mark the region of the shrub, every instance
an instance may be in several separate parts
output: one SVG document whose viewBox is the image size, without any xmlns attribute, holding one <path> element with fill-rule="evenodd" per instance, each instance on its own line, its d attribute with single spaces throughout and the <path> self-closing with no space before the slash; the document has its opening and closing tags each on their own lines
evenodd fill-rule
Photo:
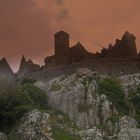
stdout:
<svg viewBox="0 0 140 140">
<path fill-rule="evenodd" d="M 21 81 L 21 85 L 23 85 L 27 83 L 30 84 L 28 83 L 32 84 L 36 82 L 35 80 L 26 78 L 25 79 Z"/>
<path fill-rule="evenodd" d="M 130 101 L 133 105 L 133 108 L 136 113 L 135 116 L 135 118 L 138 122 L 140 126 L 140 85 L 135 89 L 136 90 L 132 89 L 129 91 L 128 97 L 129 103 Z"/>
<path fill-rule="evenodd" d="M 56 140 L 80 140 L 80 138 L 78 136 L 72 135 L 64 131 L 57 128 L 58 129 L 53 129 L 53 138 Z"/>
<path fill-rule="evenodd" d="M 129 113 L 129 109 L 130 109 L 128 105 L 127 106 L 127 101 L 126 101 L 124 92 L 120 84 L 117 80 L 113 79 L 106 78 L 98 82 L 98 86 L 99 84 L 97 92 L 100 94 L 102 94 L 106 95 L 109 101 L 112 102 L 120 114 L 125 115 L 127 115 Z"/>
<path fill-rule="evenodd" d="M 46 109 L 47 105 L 47 96 L 45 92 L 41 90 L 37 87 L 32 84 L 33 83 L 24 82 L 24 85 L 23 83 L 17 87 L 17 89 L 11 92 L 10 90 L 8 93 L 8 91 L 1 94 L 0 95 L 0 131 L 5 129 L 5 132 L 8 132 L 11 128 L 26 112 L 31 111 L 31 110 L 36 108 L 41 109 Z"/>
</svg>

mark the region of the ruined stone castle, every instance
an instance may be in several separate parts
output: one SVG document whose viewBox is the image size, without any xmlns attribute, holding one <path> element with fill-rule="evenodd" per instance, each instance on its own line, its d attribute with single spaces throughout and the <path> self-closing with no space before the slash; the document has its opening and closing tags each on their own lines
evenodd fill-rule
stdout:
<svg viewBox="0 0 140 140">
<path fill-rule="evenodd" d="M 128 32 L 127 32 L 123 35 L 121 40 L 117 39 L 115 45 L 109 44 L 109 47 L 107 48 L 103 48 L 100 53 L 97 52 L 96 54 L 88 52 L 82 45 L 79 41 L 75 46 L 71 47 L 69 45 L 69 34 L 63 31 L 61 31 L 55 34 L 55 54 L 52 56 L 46 58 L 45 61 L 45 65 L 47 68 L 50 67 L 54 67 L 62 65 L 67 65 L 71 64 L 85 61 L 90 60 L 97 58 L 114 58 L 131 59 L 135 59 L 138 57 L 137 53 L 136 44 L 135 39 L 136 41 L 136 37 L 132 34 Z"/>
<path fill-rule="evenodd" d="M 85 61 L 90 59 L 94 57 L 94 54 L 90 53 L 84 48 L 80 42 L 78 42 L 75 46 L 71 47 L 70 48 L 69 41 L 69 34 L 63 31 L 61 31 L 55 34 L 55 54 L 52 56 L 46 58 L 45 61 L 45 67 L 54 67 L 62 65 L 68 65 L 73 63 Z"/>
<path fill-rule="evenodd" d="M 80 42 L 79 42 L 75 45 L 71 47 L 70 48 L 69 38 L 69 34 L 63 31 L 59 31 L 61 32 L 56 33 L 54 37 L 55 37 L 55 44 L 54 48 L 55 52 L 53 56 L 48 56 L 44 61 L 44 65 L 40 67 L 39 65 L 33 63 L 31 59 L 27 60 L 24 56 L 22 57 L 20 66 L 19 70 L 17 74 L 18 78 L 32 77 L 35 78 L 42 77 L 40 78 L 50 77 L 54 77 L 60 74 L 68 74 L 72 72 L 77 68 L 82 67 L 86 67 L 99 72 L 102 73 L 112 74 L 131 73 L 136 72 L 140 70 L 140 54 L 137 53 L 136 44 L 136 37 L 132 34 L 128 32 L 125 32 L 121 39 L 116 39 L 116 43 L 114 45 L 110 44 L 109 44 L 108 48 L 104 48 L 99 52 L 94 53 L 88 52 Z"/>
</svg>

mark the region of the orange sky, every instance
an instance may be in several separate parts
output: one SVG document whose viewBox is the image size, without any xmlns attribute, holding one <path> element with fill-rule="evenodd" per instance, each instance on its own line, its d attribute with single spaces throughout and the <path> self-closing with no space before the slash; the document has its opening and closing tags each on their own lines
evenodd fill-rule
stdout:
<svg viewBox="0 0 140 140">
<path fill-rule="evenodd" d="M 37 63 L 43 64 L 43 59 L 47 56 L 53 54 L 54 40 L 53 36 L 56 31 L 63 30 L 71 34 L 71 46 L 75 44 L 78 40 L 89 50 L 94 52 L 101 49 L 103 47 L 107 47 L 109 43 L 114 43 L 116 39 L 121 37 L 124 32 L 128 30 L 136 35 L 137 39 L 137 49 L 140 45 L 140 10 L 139 6 L 140 4 L 140 0 L 76 0 L 0 0 L 0 58 L 5 56 L 8 60 L 14 70 L 17 70 L 22 53 L 23 54 Z"/>
</svg>

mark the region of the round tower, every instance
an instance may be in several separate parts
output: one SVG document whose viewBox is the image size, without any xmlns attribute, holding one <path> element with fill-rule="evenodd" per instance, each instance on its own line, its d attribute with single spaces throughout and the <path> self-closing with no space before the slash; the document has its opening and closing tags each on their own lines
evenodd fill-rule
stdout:
<svg viewBox="0 0 140 140">
<path fill-rule="evenodd" d="M 70 63 L 69 52 L 69 34 L 63 31 L 61 31 L 55 34 L 55 64 L 58 65 L 68 64 Z"/>
<path fill-rule="evenodd" d="M 55 34 L 55 55 L 57 56 L 68 55 L 69 51 L 69 34 L 63 31 L 61 31 Z"/>
</svg>

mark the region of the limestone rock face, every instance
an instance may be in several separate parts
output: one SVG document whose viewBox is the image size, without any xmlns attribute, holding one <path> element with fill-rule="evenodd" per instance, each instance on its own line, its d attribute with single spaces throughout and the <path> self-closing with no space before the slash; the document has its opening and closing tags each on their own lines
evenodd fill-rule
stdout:
<svg viewBox="0 0 140 140">
<path fill-rule="evenodd" d="M 120 76 L 117 78 L 121 81 L 123 89 L 124 89 L 126 96 L 127 97 L 129 93 L 129 89 L 131 86 L 131 89 L 136 89 L 140 84 L 140 73 L 136 73 L 132 74 L 129 74 Z"/>
<path fill-rule="evenodd" d="M 3 133 L 0 132 L 0 140 L 7 140 L 7 136 Z"/>
<path fill-rule="evenodd" d="M 49 105 L 54 108 L 62 111 L 68 115 L 70 119 L 74 121 L 77 125 L 79 127 L 83 129 L 89 129 L 89 128 L 100 124 L 101 121 L 106 122 L 106 119 L 110 116 L 115 112 L 115 109 L 112 110 L 111 106 L 112 104 L 107 100 L 105 95 L 100 97 L 95 93 L 96 88 L 97 84 L 95 79 L 91 78 L 94 77 L 95 73 L 87 69 L 78 69 L 76 73 L 67 77 L 63 76 L 58 77 L 52 80 L 48 83 L 48 87 Z"/>
<path fill-rule="evenodd" d="M 103 140 L 103 136 L 100 130 L 95 127 L 96 128 L 85 130 L 80 131 L 79 133 L 82 139 L 83 140 Z"/>
<path fill-rule="evenodd" d="M 81 130 L 79 134 L 82 140 L 102 140 L 105 138 L 109 140 L 139 140 L 139 134 L 140 129 L 137 128 L 137 122 L 132 118 L 128 116 L 124 116 L 122 117 L 114 123 L 109 119 L 113 117 L 114 116 L 118 116 L 118 112 L 114 105 L 110 102 L 104 94 L 100 95 L 97 92 L 98 84 L 97 79 L 99 79 L 98 74 L 95 72 L 85 68 L 79 68 L 75 73 L 71 75 L 62 75 L 55 78 L 48 82 L 39 81 L 35 84 L 42 89 L 46 90 L 48 94 L 48 98 L 49 106 L 66 114 L 76 125 Z M 103 74 L 100 78 L 104 78 Z M 137 139 L 132 137 L 137 137 Z"/>
<path fill-rule="evenodd" d="M 49 119 L 50 115 L 49 114 L 40 112 L 36 110 L 33 111 L 27 114 L 21 119 L 19 124 L 14 129 L 12 133 L 13 134 L 18 138 L 22 140 L 54 140 L 50 137 L 52 136 L 51 130 L 51 127 L 49 125 Z"/>
<path fill-rule="evenodd" d="M 125 116 L 121 118 L 118 123 L 118 132 L 119 130 L 118 136 L 118 140 L 140 140 L 140 129 L 137 128 L 137 122 L 132 118 L 128 116 Z"/>
</svg>

